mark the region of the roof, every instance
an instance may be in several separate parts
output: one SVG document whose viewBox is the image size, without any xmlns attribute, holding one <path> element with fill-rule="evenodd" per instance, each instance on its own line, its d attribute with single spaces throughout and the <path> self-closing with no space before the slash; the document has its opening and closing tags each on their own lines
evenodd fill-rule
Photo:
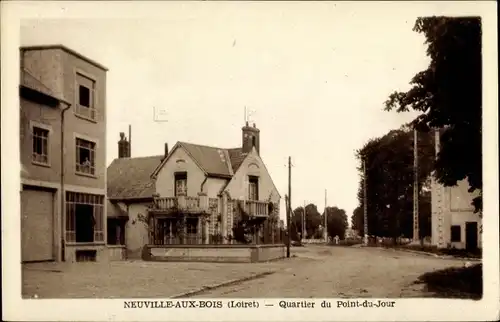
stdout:
<svg viewBox="0 0 500 322">
<path fill-rule="evenodd" d="M 163 165 L 178 147 L 182 147 L 200 168 L 204 171 L 207 176 L 227 178 L 231 178 L 233 175 L 241 165 L 244 159 L 247 155 L 247 153 L 243 153 L 241 148 L 233 148 L 229 149 L 196 144 L 185 142 L 178 142 L 170 152 L 169 155 L 152 173 L 153 178 L 159 171 Z"/>
<path fill-rule="evenodd" d="M 243 153 L 243 149 L 241 148 L 234 148 L 232 149 L 228 149 L 229 157 L 230 157 L 230 161 L 234 174 L 237 171 L 243 162 L 247 155 L 247 153 Z"/>
<path fill-rule="evenodd" d="M 58 97 L 52 92 L 52 90 L 41 81 L 33 75 L 26 69 L 22 67 L 21 72 L 21 86 L 23 86 L 32 90 L 36 91 L 60 101 L 64 102 L 68 104 L 70 104 L 64 100 Z"/>
<path fill-rule="evenodd" d="M 59 49 L 79 58 L 80 59 L 85 61 L 105 71 L 108 71 L 108 68 L 85 56 L 72 49 L 69 48 L 61 44 L 53 44 L 49 45 L 42 45 L 28 46 L 24 46 L 19 49 L 27 51 L 30 50 L 40 50 Z"/>
<path fill-rule="evenodd" d="M 120 206 L 116 204 L 111 202 L 112 201 L 107 200 L 107 217 L 115 218 L 124 217 L 128 217 L 128 213 L 121 208 L 120 207 Z"/>
<path fill-rule="evenodd" d="M 241 148 L 229 149 L 200 145 L 184 142 L 179 142 L 180 145 L 183 146 L 188 153 L 208 175 L 217 176 L 223 176 L 232 177 L 243 161 L 246 154 L 243 154 Z"/>
<path fill-rule="evenodd" d="M 177 142 L 177 143 L 166 158 L 162 155 L 148 157 L 126 158 L 119 158 L 114 160 L 107 169 L 107 194 L 109 199 L 119 200 L 151 198 L 155 192 L 155 177 L 162 166 L 178 147 L 182 147 L 199 167 L 205 172 L 207 176 L 216 177 L 220 177 L 230 179 L 239 168 L 249 153 L 243 153 L 242 148 L 232 148 L 228 149 L 195 144 L 184 142 Z"/>
<path fill-rule="evenodd" d="M 109 199 L 120 199 L 118 200 L 130 199 L 151 198 L 155 192 L 154 180 L 150 176 L 156 168 L 161 162 L 164 156 L 162 155 L 155 156 L 130 158 L 117 158 L 108 166 L 107 173 L 107 194 Z"/>
</svg>

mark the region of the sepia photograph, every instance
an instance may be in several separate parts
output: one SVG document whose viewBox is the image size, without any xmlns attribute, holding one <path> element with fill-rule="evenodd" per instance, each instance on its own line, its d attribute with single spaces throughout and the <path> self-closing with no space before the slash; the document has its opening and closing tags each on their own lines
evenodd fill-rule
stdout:
<svg viewBox="0 0 500 322">
<path fill-rule="evenodd" d="M 2 155 L 9 154 L 9 168 L 2 157 L 2 175 L 16 176 L 18 200 L 2 196 L 2 229 L 14 221 L 8 240 L 15 240 L 10 269 L 20 270 L 20 300 L 121 300 L 117 309 L 157 308 L 238 309 L 279 310 L 309 320 L 308 313 L 292 309 L 398 308 L 399 300 L 458 300 L 485 308 L 484 299 L 493 304 L 489 312 L 499 314 L 498 253 L 498 203 L 497 82 L 497 67 L 486 60 L 486 41 L 497 63 L 496 40 L 490 40 L 496 21 L 474 14 L 447 13 L 432 2 L 412 8 L 411 3 L 323 2 L 157 2 L 163 11 L 146 2 L 142 8 L 132 1 L 120 4 L 132 11 L 155 12 L 150 18 L 80 14 L 99 4 L 55 2 L 50 15 L 20 17 L 15 28 L 19 39 L 8 60 L 14 75 L 9 76 L 11 100 L 19 105 L 19 112 L 2 100 L 2 116 L 8 108 L 20 117 L 15 123 L 2 117 Z M 5 224 L 6 200 L 17 205 Z M 485 1 L 481 10 L 496 11 L 496 4 Z M 345 319 L 372 320 L 367 310 L 362 315 Z M 104 8 L 113 8 L 113 2 L 102 1 Z M 407 319 L 422 316 L 407 311 Z M 2 71 L 6 63 L 2 45 Z M 6 147 L 7 134 L 12 150 Z"/>
</svg>

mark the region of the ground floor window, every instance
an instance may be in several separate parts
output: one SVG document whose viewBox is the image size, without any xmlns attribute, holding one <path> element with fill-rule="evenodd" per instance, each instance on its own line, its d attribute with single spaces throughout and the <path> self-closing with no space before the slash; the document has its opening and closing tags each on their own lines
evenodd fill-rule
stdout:
<svg viewBox="0 0 500 322">
<path fill-rule="evenodd" d="M 104 195 L 99 195 L 71 192 L 66 192 L 66 218 L 65 233 L 67 242 L 104 242 Z"/>
<path fill-rule="evenodd" d="M 125 245 L 125 230 L 126 222 L 124 219 L 120 218 L 108 218 L 107 221 L 107 244 L 112 245 Z"/>
</svg>

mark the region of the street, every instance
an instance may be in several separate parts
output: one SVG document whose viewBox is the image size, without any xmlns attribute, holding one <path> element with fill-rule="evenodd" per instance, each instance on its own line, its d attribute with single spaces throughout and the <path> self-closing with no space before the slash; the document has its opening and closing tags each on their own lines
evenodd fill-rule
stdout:
<svg viewBox="0 0 500 322">
<path fill-rule="evenodd" d="M 422 273 L 453 266 L 462 266 L 464 261 L 453 259 L 442 259 L 405 252 L 374 248 L 338 247 L 314 245 L 303 247 L 293 247 L 291 251 L 292 258 L 266 263 L 243 264 L 188 262 L 158 262 L 126 261 L 106 263 L 43 263 L 23 265 L 22 297 L 55 298 L 117 298 L 190 296 L 194 298 L 207 297 L 247 298 L 256 297 L 303 297 L 307 298 L 320 297 L 419 297 L 432 295 L 425 292 L 422 285 L 413 284 Z M 219 284 L 232 282 L 230 286 L 218 287 Z"/>
<path fill-rule="evenodd" d="M 383 297 L 392 298 L 433 296 L 423 290 L 423 285 L 414 283 L 421 274 L 427 272 L 452 266 L 462 266 L 464 261 L 458 260 L 441 259 L 423 255 L 391 250 L 374 248 L 334 247 L 329 246 L 311 246 L 293 248 L 293 254 L 302 259 L 308 259 L 262 278 L 228 287 L 219 288 L 210 292 L 196 295 L 195 298 L 212 297 L 242 298 L 249 297 L 300 297 L 304 298 L 323 297 L 347 298 L 352 297 Z"/>
</svg>

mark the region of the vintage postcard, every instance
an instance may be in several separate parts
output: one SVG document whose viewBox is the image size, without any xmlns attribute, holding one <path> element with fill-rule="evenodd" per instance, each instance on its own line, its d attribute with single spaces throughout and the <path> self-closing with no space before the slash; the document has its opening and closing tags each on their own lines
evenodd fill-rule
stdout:
<svg viewBox="0 0 500 322">
<path fill-rule="evenodd" d="M 498 176 L 498 121 L 497 6 L 495 2 L 453 2 L 165 1 L 71 1 L 9 1 L 1 3 L 2 143 L 2 264 L 3 319 L 11 321 L 490 321 L 500 319 Z"/>
</svg>

